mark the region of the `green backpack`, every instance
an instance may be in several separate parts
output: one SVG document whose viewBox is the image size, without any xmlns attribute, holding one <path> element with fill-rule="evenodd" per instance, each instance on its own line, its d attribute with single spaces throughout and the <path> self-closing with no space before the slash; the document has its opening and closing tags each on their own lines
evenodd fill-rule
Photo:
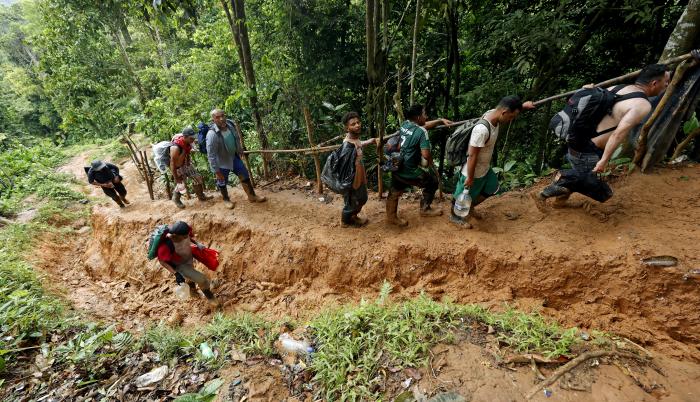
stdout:
<svg viewBox="0 0 700 402">
<path fill-rule="evenodd" d="M 148 250 L 148 259 L 151 260 L 157 257 L 158 253 L 158 248 L 161 242 L 166 236 L 168 232 L 168 225 L 162 224 L 156 227 L 150 234 L 147 240 Z"/>
</svg>

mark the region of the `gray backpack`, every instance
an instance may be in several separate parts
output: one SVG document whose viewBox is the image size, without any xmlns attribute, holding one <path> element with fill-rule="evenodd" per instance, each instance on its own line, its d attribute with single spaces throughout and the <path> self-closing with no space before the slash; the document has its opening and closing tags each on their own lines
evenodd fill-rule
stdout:
<svg viewBox="0 0 700 402">
<path fill-rule="evenodd" d="M 486 142 L 490 141 L 491 127 L 488 121 L 482 118 L 475 118 L 467 121 L 457 128 L 447 139 L 445 150 L 445 154 L 447 163 L 449 167 L 461 166 L 467 161 L 467 152 L 472 131 L 475 126 L 479 124 L 484 124 L 488 130 L 488 136 Z"/>
<path fill-rule="evenodd" d="M 158 170 L 162 173 L 166 173 L 167 170 L 170 164 L 170 149 L 172 145 L 177 145 L 170 141 L 162 141 L 152 145 L 153 159 Z"/>
</svg>

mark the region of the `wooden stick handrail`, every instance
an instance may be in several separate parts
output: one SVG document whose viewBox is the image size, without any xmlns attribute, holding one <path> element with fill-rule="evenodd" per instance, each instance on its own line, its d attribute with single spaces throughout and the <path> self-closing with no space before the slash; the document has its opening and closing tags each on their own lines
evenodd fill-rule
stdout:
<svg viewBox="0 0 700 402">
<path fill-rule="evenodd" d="M 322 143 L 315 147 L 296 149 L 262 150 L 253 150 L 245 151 L 244 154 L 285 154 L 290 153 L 317 154 L 332 151 L 341 146 L 341 144 L 325 146 L 320 146 L 326 143 L 342 138 L 342 135 L 333 138 Z M 641 69 L 633 72 L 620 76 L 595 84 L 596 87 L 606 87 L 620 83 L 635 78 L 640 74 Z M 536 101 L 533 105 L 538 106 L 542 104 L 573 95 L 578 89 L 556 95 Z M 659 64 L 674 65 L 694 57 L 693 52 L 690 52 L 683 55 L 679 56 L 661 62 Z M 454 122 L 450 124 L 437 126 L 432 129 L 436 130 L 450 128 L 461 125 L 469 120 L 461 120 L 463 121 Z M 398 131 L 393 134 L 384 137 L 384 141 L 398 135 Z"/>
</svg>

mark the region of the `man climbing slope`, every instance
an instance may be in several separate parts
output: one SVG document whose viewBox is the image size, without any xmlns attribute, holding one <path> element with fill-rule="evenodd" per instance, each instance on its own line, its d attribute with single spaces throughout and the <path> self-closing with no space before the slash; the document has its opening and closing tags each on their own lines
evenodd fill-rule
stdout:
<svg viewBox="0 0 700 402">
<path fill-rule="evenodd" d="M 113 164 L 98 160 L 94 160 L 89 168 L 86 168 L 89 183 L 97 187 L 100 187 L 106 195 L 115 201 L 120 208 L 124 208 L 126 204 L 131 204 L 126 198 L 127 191 L 123 183 L 123 179 L 119 172 L 119 168 Z"/>
<path fill-rule="evenodd" d="M 194 260 L 192 252 L 191 244 L 195 244 L 200 250 L 206 247 L 195 240 L 191 227 L 186 223 L 182 221 L 178 221 L 168 227 L 168 232 L 165 238 L 161 240 L 157 250 L 157 257 L 160 264 L 171 273 L 175 275 L 177 285 L 186 282 L 190 288 L 190 294 L 194 297 L 199 297 L 195 285 L 196 284 L 208 300 L 211 307 L 215 309 L 219 309 L 220 305 L 210 288 L 210 282 L 206 275 L 205 275 L 194 268 Z"/>
<path fill-rule="evenodd" d="M 602 202 L 612 196 L 612 192 L 606 184 L 593 175 L 604 172 L 615 150 L 627 136 L 631 129 L 640 124 L 652 110 L 648 97 L 657 96 L 666 89 L 670 80 L 670 75 L 665 65 L 653 64 L 643 68 L 634 84 L 607 88 L 616 95 L 612 110 L 598 122 L 585 125 L 591 129 L 570 131 L 567 141 L 568 149 L 567 157 L 576 176 L 583 179 L 578 180 L 562 177 L 565 172 L 561 171 L 557 175 L 554 182 L 539 193 L 531 194 L 539 210 L 546 211 L 546 199 L 556 197 L 554 207 L 564 207 L 573 189 L 567 183 L 589 183 L 588 193 L 604 193 L 598 197 Z"/>
</svg>

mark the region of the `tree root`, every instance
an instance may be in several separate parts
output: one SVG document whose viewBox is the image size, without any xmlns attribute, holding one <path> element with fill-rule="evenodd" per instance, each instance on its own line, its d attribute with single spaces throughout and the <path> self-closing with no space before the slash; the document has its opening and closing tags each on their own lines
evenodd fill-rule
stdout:
<svg viewBox="0 0 700 402">
<path fill-rule="evenodd" d="M 647 359 L 632 353 L 614 350 L 612 351 L 601 350 L 597 351 L 592 351 L 584 353 L 580 355 L 555 371 L 550 377 L 535 386 L 528 391 L 526 395 L 526 399 L 530 399 L 533 397 L 543 388 L 551 385 L 559 379 L 564 374 L 572 370 L 584 362 L 590 359 L 596 358 L 613 356 L 622 357 L 643 361 L 647 361 Z"/>
</svg>

